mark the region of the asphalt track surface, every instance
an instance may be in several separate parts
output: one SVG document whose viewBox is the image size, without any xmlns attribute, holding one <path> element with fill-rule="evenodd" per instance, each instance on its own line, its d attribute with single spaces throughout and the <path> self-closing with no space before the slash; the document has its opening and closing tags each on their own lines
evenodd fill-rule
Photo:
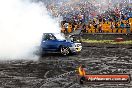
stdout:
<svg viewBox="0 0 132 88">
<path fill-rule="evenodd" d="M 14 60 L 10 61 L 0 62 L 0 88 L 132 88 L 132 82 L 128 83 L 130 84 L 126 84 L 120 83 L 120 84 L 100 83 L 96 84 L 84 83 L 84 85 L 81 85 L 78 83 L 77 74 L 75 71 L 80 64 L 84 64 L 86 67 L 89 74 L 132 74 L 132 49 L 131 45 L 127 46 L 126 45 L 120 46 L 116 45 L 112 46 L 106 45 L 105 46 L 92 44 L 92 46 L 84 43 L 83 45 L 83 49 L 81 53 L 75 55 L 65 56 L 60 56 L 62 55 L 56 53 L 52 54 L 48 54 L 43 57 L 40 57 L 39 60 L 35 61 L 29 60 Z"/>
</svg>

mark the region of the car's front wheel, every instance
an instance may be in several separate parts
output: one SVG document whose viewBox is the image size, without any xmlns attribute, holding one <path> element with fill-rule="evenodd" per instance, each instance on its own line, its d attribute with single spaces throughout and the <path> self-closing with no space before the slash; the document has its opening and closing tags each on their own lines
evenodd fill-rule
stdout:
<svg viewBox="0 0 132 88">
<path fill-rule="evenodd" d="M 63 45 L 60 49 L 60 53 L 65 56 L 70 54 L 70 50 L 69 47 L 64 47 Z"/>
</svg>

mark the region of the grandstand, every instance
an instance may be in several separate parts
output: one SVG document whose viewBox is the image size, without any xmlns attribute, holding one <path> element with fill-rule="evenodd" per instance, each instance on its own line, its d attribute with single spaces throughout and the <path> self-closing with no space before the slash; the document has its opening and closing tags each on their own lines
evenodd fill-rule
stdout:
<svg viewBox="0 0 132 88">
<path fill-rule="evenodd" d="M 79 19 L 79 22 L 77 23 L 70 22 L 70 23 L 67 28 L 67 30 L 62 24 L 62 32 L 66 32 L 70 33 L 76 30 L 82 30 L 82 32 L 87 33 L 112 33 L 114 34 L 119 33 L 124 34 L 128 34 L 132 33 L 132 8 L 128 5 L 126 5 L 126 7 L 121 8 L 122 6 L 119 8 L 109 9 L 106 11 L 104 12 L 106 13 L 98 14 L 97 16 L 91 17 L 93 18 L 87 21 L 89 22 L 86 22 L 86 16 L 87 16 L 84 12 L 82 16 L 81 14 L 78 19 Z M 68 31 L 65 31 L 66 30 Z"/>
<path fill-rule="evenodd" d="M 43 1 L 49 11 L 53 17 L 59 17 L 63 18 L 62 22 L 60 23 L 61 25 L 61 31 L 64 33 L 71 33 L 77 30 L 80 30 L 85 33 L 115 33 L 113 34 L 119 33 L 124 34 L 128 34 L 132 33 L 132 6 L 130 3 L 131 0 L 35 0 L 38 1 Z"/>
</svg>

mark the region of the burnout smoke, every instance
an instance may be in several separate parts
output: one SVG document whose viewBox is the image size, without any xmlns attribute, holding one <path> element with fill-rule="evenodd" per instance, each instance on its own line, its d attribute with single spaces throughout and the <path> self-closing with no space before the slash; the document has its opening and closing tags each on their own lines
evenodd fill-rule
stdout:
<svg viewBox="0 0 132 88">
<path fill-rule="evenodd" d="M 22 58 L 21 59 L 33 58 L 33 52 L 35 52 L 35 47 L 38 46 L 39 46 L 41 37 L 43 33 L 47 33 L 50 32 L 55 33 L 59 33 L 60 31 L 58 23 L 49 16 L 47 11 L 45 7 L 44 7 L 42 3 L 34 3 L 27 0 L 0 0 L 0 60 L 7 59 L 11 60 L 11 59 L 15 60 L 14 59 Z"/>
</svg>

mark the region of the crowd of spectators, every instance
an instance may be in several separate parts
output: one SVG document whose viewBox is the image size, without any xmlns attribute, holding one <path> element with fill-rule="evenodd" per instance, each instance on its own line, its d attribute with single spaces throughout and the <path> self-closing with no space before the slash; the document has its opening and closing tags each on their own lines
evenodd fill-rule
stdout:
<svg viewBox="0 0 132 88">
<path fill-rule="evenodd" d="M 60 16 L 64 18 L 62 19 L 68 22 L 78 21 L 82 20 L 80 21 L 85 20 L 81 18 L 86 18 L 87 21 L 91 15 L 92 16 L 94 13 L 96 9 L 94 5 L 93 5 L 89 2 L 87 1 L 89 0 L 70 0 L 66 2 L 67 1 L 61 0 L 60 1 L 59 3 L 55 2 L 53 4 L 53 2 L 49 5 L 46 6 L 47 8 L 54 17 L 58 17 Z M 89 14 L 90 13 L 92 14 Z"/>
<path fill-rule="evenodd" d="M 127 7 L 121 9 L 117 9 L 117 8 L 110 10 L 106 11 L 106 12 L 99 15 L 94 19 L 92 19 L 92 20 L 88 22 L 89 23 L 84 25 L 89 27 L 86 28 L 85 26 L 84 32 L 88 32 L 89 28 L 90 30 L 92 26 L 94 30 L 95 28 L 95 32 L 108 32 L 113 33 L 111 32 L 118 33 L 122 33 L 124 30 L 124 33 L 130 33 L 132 31 L 131 26 L 132 28 L 132 19 L 131 21 L 132 17 L 131 19 L 132 15 L 131 8 Z"/>
<path fill-rule="evenodd" d="M 132 17 L 132 9 L 128 6 L 121 8 L 116 8 L 112 9 L 110 8 L 104 13 L 99 13 L 98 11 L 98 7 L 97 7 L 89 2 L 88 0 L 54 0 L 44 0 L 46 7 L 49 11 L 53 17 L 62 17 L 63 19 L 61 23 L 62 31 L 63 32 L 68 33 L 78 29 L 82 30 L 82 32 L 101 32 L 112 32 L 116 33 L 121 32 L 125 29 L 126 30 L 125 33 L 130 33 L 132 31 L 131 28 L 132 24 L 132 20 L 130 19 L 128 19 Z"/>
</svg>

